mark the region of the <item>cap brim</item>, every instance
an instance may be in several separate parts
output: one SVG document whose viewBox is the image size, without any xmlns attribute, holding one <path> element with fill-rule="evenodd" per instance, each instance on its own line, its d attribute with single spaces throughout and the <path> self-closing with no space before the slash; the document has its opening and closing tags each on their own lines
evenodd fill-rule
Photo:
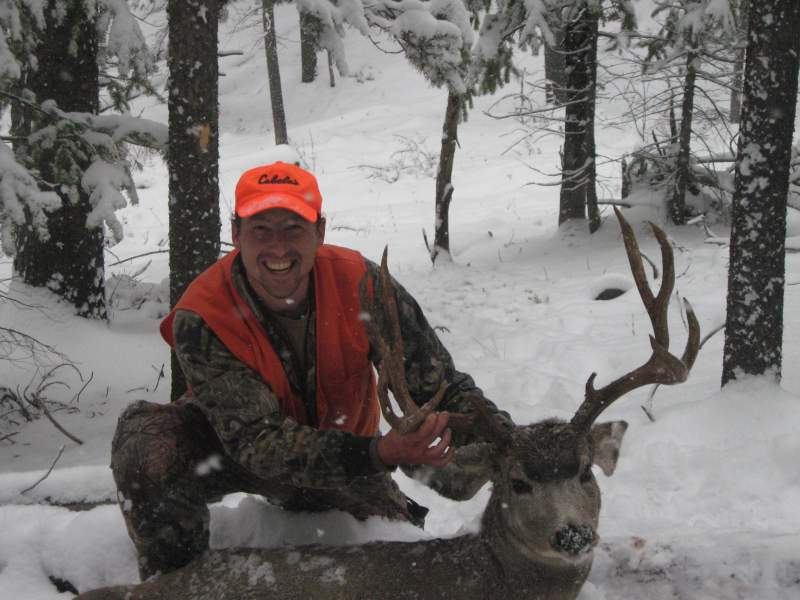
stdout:
<svg viewBox="0 0 800 600">
<path fill-rule="evenodd" d="M 272 194 L 253 200 L 247 201 L 246 206 L 237 210 L 237 215 L 243 218 L 246 218 L 256 214 L 267 210 L 279 208 L 289 210 L 297 214 L 306 220 L 312 222 L 316 222 L 318 217 L 317 211 L 296 197 L 278 194 Z"/>
</svg>

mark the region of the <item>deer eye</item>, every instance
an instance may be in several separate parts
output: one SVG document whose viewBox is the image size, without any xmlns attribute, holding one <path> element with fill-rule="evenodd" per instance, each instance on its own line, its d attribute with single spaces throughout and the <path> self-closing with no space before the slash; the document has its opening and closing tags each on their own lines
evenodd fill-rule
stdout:
<svg viewBox="0 0 800 600">
<path fill-rule="evenodd" d="M 591 464 L 584 469 L 579 478 L 581 483 L 586 483 L 591 480 L 593 475 L 592 472 L 592 468 Z"/>
<path fill-rule="evenodd" d="M 512 489 L 514 493 L 519 494 L 528 494 L 532 492 L 532 488 L 530 484 L 523 480 L 515 478 L 511 480 Z"/>
</svg>

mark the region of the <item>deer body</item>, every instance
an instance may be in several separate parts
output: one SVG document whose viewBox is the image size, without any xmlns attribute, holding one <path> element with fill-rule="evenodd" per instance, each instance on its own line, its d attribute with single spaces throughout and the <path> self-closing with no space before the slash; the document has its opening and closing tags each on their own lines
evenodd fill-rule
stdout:
<svg viewBox="0 0 800 600">
<path fill-rule="evenodd" d="M 531 569 L 530 562 L 519 556 L 519 569 L 505 562 L 501 567 L 481 535 L 471 535 L 457 538 L 420 543 L 382 542 L 350 547 L 311 546 L 292 549 L 210 551 L 187 567 L 138 586 L 123 586 L 98 590 L 79 596 L 80 600 L 191 600 L 202 599 L 225 600 L 373 600 L 384 598 L 411 600 L 443 599 L 482 600 L 499 597 L 532 600 L 563 600 L 575 598 L 589 571 L 589 563 L 556 571 Z"/>
<path fill-rule="evenodd" d="M 587 381 L 585 399 L 569 422 L 550 420 L 506 430 L 492 420 L 478 404 L 474 416 L 450 415 L 450 426 L 479 428 L 487 442 L 456 449 L 452 463 L 441 469 L 421 468 L 410 474 L 452 499 L 468 499 L 490 478 L 494 484 L 479 534 L 414 542 L 383 542 L 354 546 L 224 550 L 212 551 L 180 569 L 139 585 L 101 589 L 79 596 L 77 600 L 268 600 L 312 600 L 436 599 L 481 600 L 492 599 L 575 600 L 590 571 L 600 508 L 600 491 L 592 471 L 595 464 L 609 477 L 614 471 L 627 424 L 622 422 L 595 424 L 597 417 L 614 401 L 637 387 L 652 384 L 674 384 L 685 380 L 699 349 L 699 324 L 686 302 L 689 335 L 682 359 L 668 353 L 667 310 L 674 280 L 673 254 L 665 233 L 653 226 L 662 251 L 663 281 L 657 296 L 649 289 L 637 243 L 630 227 L 617 211 L 635 281 L 653 325 L 652 355 L 642 366 L 596 390 L 593 373 Z M 397 430 L 413 430 L 440 402 L 445 386 L 424 406 L 418 409 L 404 388 L 403 352 L 385 255 L 374 297 L 380 297 L 383 309 L 368 297 L 366 282 L 362 287 L 362 303 L 370 317 L 366 323 L 371 345 L 382 350 L 377 394 L 386 419 Z M 391 389 L 406 414 L 402 419 L 393 413 L 387 396 Z"/>
<path fill-rule="evenodd" d="M 442 599 L 483 600 L 494 598 L 536 600 L 575 600 L 591 568 L 601 496 L 591 468 L 593 463 L 612 472 L 626 426 L 623 422 L 595 425 L 589 438 L 571 448 L 569 424 L 551 421 L 517 428 L 513 459 L 506 457 L 500 469 L 489 474 L 495 481 L 482 521 L 480 533 L 451 538 L 408 542 L 377 542 L 355 546 L 306 546 L 290 548 L 212 550 L 183 568 L 139 585 L 99 589 L 79 596 L 77 600 L 294 600 L 373 600 L 381 598 L 412 600 Z M 460 451 L 449 467 L 423 474 L 433 487 L 452 496 L 469 497 L 487 480 L 486 461 L 492 446 L 486 444 Z M 553 479 L 552 468 L 563 469 L 566 476 Z M 540 446 L 547 448 L 544 456 L 529 445 L 534 442 Z M 566 459 L 557 451 L 566 449 Z"/>
</svg>

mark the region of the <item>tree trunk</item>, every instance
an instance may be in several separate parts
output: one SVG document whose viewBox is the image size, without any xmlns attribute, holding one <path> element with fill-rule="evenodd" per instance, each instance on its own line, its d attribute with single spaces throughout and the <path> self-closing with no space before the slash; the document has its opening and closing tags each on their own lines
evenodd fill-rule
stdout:
<svg viewBox="0 0 800 600">
<path fill-rule="evenodd" d="M 677 225 L 682 225 L 686 223 L 687 214 L 686 203 L 686 192 L 689 178 L 691 143 L 696 73 L 696 63 L 698 56 L 696 52 L 689 51 L 687 57 L 681 117 L 676 164 L 675 182 L 669 204 L 669 211 L 672 222 Z"/>
<path fill-rule="evenodd" d="M 741 111 L 743 76 L 746 52 L 744 47 L 741 47 L 736 50 L 734 65 L 734 73 L 731 92 L 729 118 L 731 123 L 740 123 Z M 744 30 L 746 39 L 747 24 L 749 7 L 749 0 L 741 0 L 738 4 L 739 29 Z"/>
<path fill-rule="evenodd" d="M 785 278 L 785 246 L 787 199 L 789 182 L 791 147 L 796 111 L 800 46 L 800 4 L 795 0 L 775 0 L 771 2 L 753 2 L 750 7 L 748 43 L 745 71 L 743 112 L 736 168 L 733 203 L 722 385 L 742 375 L 770 374 L 776 381 L 780 381 L 782 364 L 783 305 Z"/>
<path fill-rule="evenodd" d="M 729 118 L 731 123 L 739 123 L 741 116 L 742 89 L 743 81 L 743 71 L 745 59 L 745 50 L 741 48 L 736 50 L 736 56 L 734 64 L 734 75 L 732 85 L 730 100 Z"/>
<path fill-rule="evenodd" d="M 301 64 L 301 82 L 305 83 L 309 83 L 314 81 L 317 75 L 317 55 L 319 31 L 320 27 L 319 19 L 315 16 L 305 12 L 299 12 L 300 24 Z"/>
<path fill-rule="evenodd" d="M 565 109 L 563 168 L 559 213 L 559 225 L 571 219 L 586 219 L 587 197 L 597 194 L 589 189 L 595 186 L 593 163 L 595 156 L 589 153 L 593 140 L 595 89 L 594 80 L 596 69 L 596 62 L 598 27 L 598 15 L 582 2 L 574 11 L 573 17 L 566 25 L 564 48 L 566 55 L 567 85 L 567 103 Z"/>
<path fill-rule="evenodd" d="M 336 85 L 335 81 L 335 77 L 333 65 L 333 59 L 330 50 L 326 51 L 328 68 L 329 80 L 329 84 L 332 89 Z"/>
<path fill-rule="evenodd" d="M 443 128 L 441 149 L 436 181 L 435 214 L 435 234 L 434 243 L 431 249 L 431 259 L 434 264 L 439 257 L 451 262 L 449 231 L 449 208 L 454 190 L 452 183 L 452 174 L 456 147 L 458 143 L 457 130 L 462 108 L 461 96 L 451 91 L 448 94 L 448 98 Z"/>
<path fill-rule="evenodd" d="M 544 57 L 546 84 L 546 103 L 560 105 L 566 101 L 567 95 L 566 56 L 563 46 L 565 35 L 563 26 L 554 25 L 550 27 L 555 39 L 552 45 L 545 42 Z"/>
<path fill-rule="evenodd" d="M 168 105 L 169 111 L 169 144 L 167 156 L 169 175 L 170 278 L 170 304 L 174 306 L 192 280 L 218 259 L 220 248 L 220 222 L 218 168 L 218 0 L 169 0 L 167 8 L 170 44 L 168 62 L 170 76 Z M 172 398 L 177 398 L 186 388 L 182 374 L 173 353 L 172 370 Z"/>
<path fill-rule="evenodd" d="M 588 158 L 587 173 L 586 200 L 590 233 L 593 233 L 599 229 L 601 224 L 596 187 L 596 158 L 595 125 L 597 85 L 597 52 L 599 21 L 598 16 L 594 14 L 591 26 L 591 36 L 590 59 L 588 63 L 590 86 L 588 91 L 586 104 L 587 118 L 585 138 L 586 154 Z"/>
<path fill-rule="evenodd" d="M 274 128 L 275 141 L 276 145 L 288 144 L 288 137 L 282 92 L 276 38 L 274 12 L 274 0 L 262 0 L 262 21 L 264 33 L 265 49 L 270 95 Z"/>
<path fill-rule="evenodd" d="M 70 151 L 70 164 L 64 164 L 61 143 L 57 143 L 39 156 L 36 166 L 45 182 L 67 183 L 69 190 L 64 186 L 57 190 L 62 200 L 62 207 L 48 216 L 49 240 L 38 238 L 29 217 L 28 223 L 17 231 L 18 252 L 14 261 L 14 268 L 24 282 L 34 286 L 49 287 L 76 307 L 80 317 L 106 319 L 103 226 L 88 228 L 86 221 L 92 208 L 87 194 L 80 186 L 80 176 L 92 163 L 92 155 L 77 156 Z M 39 102 L 50 99 L 55 100 L 59 108 L 65 111 L 97 113 L 99 108 L 98 92 L 97 39 L 94 17 L 90 17 L 82 0 L 70 0 L 65 3 L 50 0 L 44 11 L 46 18 L 43 40 L 36 50 L 38 69 L 29 77 L 29 85 Z M 33 113 L 28 124 L 25 117 L 14 128 L 38 127 L 50 123 Z M 56 11 L 57 4 L 63 4 L 64 12 Z"/>
</svg>

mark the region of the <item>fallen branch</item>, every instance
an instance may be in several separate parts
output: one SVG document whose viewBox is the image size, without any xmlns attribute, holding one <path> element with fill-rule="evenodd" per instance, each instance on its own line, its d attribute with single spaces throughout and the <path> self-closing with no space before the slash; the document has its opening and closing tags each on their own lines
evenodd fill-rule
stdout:
<svg viewBox="0 0 800 600">
<path fill-rule="evenodd" d="M 119 260 L 113 263 L 108 264 L 107 267 L 115 266 L 140 258 L 151 255 L 164 253 L 168 253 L 170 251 L 167 249 L 151 251 Z"/>
<path fill-rule="evenodd" d="M 39 407 L 48 419 L 60 432 L 71 440 L 75 442 L 80 445 L 84 443 L 83 441 L 70 433 L 59 424 L 48 410 L 44 401 L 39 401 Z"/>
<path fill-rule="evenodd" d="M 166 363 L 162 363 L 162 364 L 159 371 L 158 370 L 157 378 L 153 391 L 154 392 L 156 391 L 162 378 L 165 378 L 164 368 Z"/>
<path fill-rule="evenodd" d="M 54 460 L 45 474 L 31 486 L 21 491 L 20 494 L 23 495 L 32 490 L 48 477 L 54 468 L 64 451 L 65 447 L 66 446 L 62 445 L 59 450 L 57 455 Z"/>
</svg>

